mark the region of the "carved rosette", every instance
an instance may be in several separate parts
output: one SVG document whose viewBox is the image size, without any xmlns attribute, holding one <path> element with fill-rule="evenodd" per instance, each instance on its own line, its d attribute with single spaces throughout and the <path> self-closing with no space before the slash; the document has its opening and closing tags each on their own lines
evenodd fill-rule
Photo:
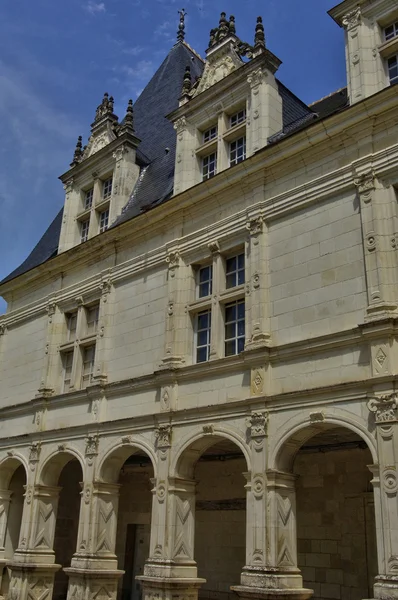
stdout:
<svg viewBox="0 0 398 600">
<path fill-rule="evenodd" d="M 377 397 L 370 399 L 367 405 L 370 412 L 374 413 L 375 417 L 376 423 L 381 423 L 393 422 L 398 421 L 397 408 L 398 410 L 398 395 L 395 391 L 394 393 Z"/>
<path fill-rule="evenodd" d="M 268 414 L 264 412 L 252 412 L 250 416 L 247 420 L 247 425 L 249 430 L 249 434 L 253 444 L 256 450 L 261 450 L 263 446 L 264 439 L 266 435 L 267 431 L 268 418 Z"/>
</svg>

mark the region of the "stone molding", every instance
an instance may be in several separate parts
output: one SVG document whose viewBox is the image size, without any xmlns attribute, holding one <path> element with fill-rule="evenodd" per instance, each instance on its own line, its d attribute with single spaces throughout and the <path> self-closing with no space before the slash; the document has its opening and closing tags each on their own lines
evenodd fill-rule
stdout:
<svg viewBox="0 0 398 600">
<path fill-rule="evenodd" d="M 398 393 L 394 392 L 393 393 L 376 397 L 369 400 L 368 404 L 367 404 L 369 411 L 375 414 L 375 419 L 377 424 L 385 423 L 398 422 Z"/>
</svg>

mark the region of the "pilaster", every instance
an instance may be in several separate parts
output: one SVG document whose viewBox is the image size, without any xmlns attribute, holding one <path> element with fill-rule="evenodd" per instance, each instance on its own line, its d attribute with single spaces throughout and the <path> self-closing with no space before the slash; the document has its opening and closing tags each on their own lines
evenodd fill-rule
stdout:
<svg viewBox="0 0 398 600">
<path fill-rule="evenodd" d="M 274 75 L 268 69 L 259 67 L 248 75 L 247 80 L 250 87 L 249 108 L 250 106 L 247 128 L 247 156 L 249 156 L 267 145 L 269 137 L 283 129 L 282 106 L 282 99 L 279 94 L 278 87 Z"/>
<path fill-rule="evenodd" d="M 398 283 L 397 272 L 398 264 L 397 255 L 395 251 L 395 231 L 397 219 L 396 203 L 391 187 L 385 187 L 376 178 L 373 172 L 368 172 L 362 174 L 354 179 L 359 198 L 363 240 L 368 299 L 368 305 L 366 319 L 370 320 L 397 314 L 398 310 L 396 298 L 396 287 Z"/>
<path fill-rule="evenodd" d="M 195 149 L 197 142 L 196 128 L 187 120 L 185 115 L 175 121 L 174 125 L 177 135 L 176 158 L 174 180 L 174 194 L 180 193 L 198 183 L 198 169 L 195 169 L 196 164 L 195 157 Z"/>
<path fill-rule="evenodd" d="M 168 252 L 166 259 L 167 267 L 168 299 L 166 321 L 165 350 L 165 355 L 162 361 L 161 368 L 174 368 L 184 364 L 188 349 L 187 346 L 187 321 L 186 306 L 190 299 L 190 292 L 189 279 L 191 275 L 190 268 L 182 262 L 178 248 L 174 248 Z"/>
<path fill-rule="evenodd" d="M 45 353 L 43 364 L 41 381 L 37 396 L 44 397 L 51 396 L 55 391 L 57 383 L 56 379 L 59 371 L 57 363 L 59 358 L 58 347 L 62 338 L 63 315 L 54 301 L 50 301 L 47 306 L 47 311 L 48 317 Z"/>
<path fill-rule="evenodd" d="M 378 530 L 378 549 L 379 571 L 374 588 L 375 598 L 389 597 L 398 599 L 398 394 L 395 392 L 375 397 L 368 402 L 369 411 L 373 413 L 376 427 L 379 465 L 372 465 L 370 468 L 374 476 L 372 481 L 375 491 L 375 500 L 376 522 Z"/>
<path fill-rule="evenodd" d="M 109 222 L 112 223 L 121 213 L 122 209 L 127 202 L 130 195 L 138 179 L 140 171 L 139 167 L 136 163 L 136 149 L 128 146 L 127 144 L 123 143 L 114 151 L 113 156 L 115 160 L 115 166 L 113 179 L 112 200 L 110 208 Z"/>
<path fill-rule="evenodd" d="M 0 588 L 4 570 L 7 562 L 7 558 L 5 554 L 5 542 L 7 526 L 8 515 L 10 503 L 12 492 L 9 490 L 0 490 Z"/>
<path fill-rule="evenodd" d="M 112 312 L 111 308 L 113 300 L 113 288 L 111 278 L 105 278 L 100 285 L 101 292 L 99 308 L 99 318 L 96 341 L 95 354 L 95 364 L 93 382 L 103 384 L 107 382 L 107 371 L 106 367 L 112 341 L 110 335 Z"/>
</svg>

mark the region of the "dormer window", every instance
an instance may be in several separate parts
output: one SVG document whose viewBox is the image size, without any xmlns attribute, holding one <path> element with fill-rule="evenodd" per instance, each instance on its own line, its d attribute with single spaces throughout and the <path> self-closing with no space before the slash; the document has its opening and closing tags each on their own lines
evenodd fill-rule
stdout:
<svg viewBox="0 0 398 600">
<path fill-rule="evenodd" d="M 217 169 L 217 153 L 215 152 L 209 155 L 204 157 L 202 161 L 202 177 L 203 181 L 211 178 L 216 175 Z"/>
<path fill-rule="evenodd" d="M 92 207 L 93 199 L 94 189 L 93 187 L 91 188 L 85 192 L 84 201 L 84 209 L 87 210 L 91 208 Z"/>
<path fill-rule="evenodd" d="M 246 120 L 246 109 L 242 109 L 230 117 L 230 127 L 232 128 L 242 123 Z"/>
<path fill-rule="evenodd" d="M 203 134 L 203 143 L 206 143 L 216 138 L 217 136 L 218 130 L 217 125 L 216 125 L 206 130 Z"/>
<path fill-rule="evenodd" d="M 230 162 L 230 167 L 241 162 L 246 158 L 246 136 L 242 136 L 230 144 L 230 150 L 229 154 Z"/>
<path fill-rule="evenodd" d="M 396 54 L 396 55 L 389 58 L 387 62 L 388 68 L 389 79 L 391 84 L 397 84 L 398 82 L 398 54 Z"/>
<path fill-rule="evenodd" d="M 388 41 L 398 36 L 398 21 L 385 28 L 384 29 L 384 37 L 385 41 Z"/>
<path fill-rule="evenodd" d="M 112 191 L 113 178 L 111 177 L 109 178 L 103 182 L 103 186 L 102 195 L 103 200 L 107 199 L 111 197 Z"/>
<path fill-rule="evenodd" d="M 99 229 L 100 233 L 104 232 L 108 227 L 109 219 L 109 209 L 103 210 L 105 211 L 100 212 L 99 219 Z"/>
</svg>

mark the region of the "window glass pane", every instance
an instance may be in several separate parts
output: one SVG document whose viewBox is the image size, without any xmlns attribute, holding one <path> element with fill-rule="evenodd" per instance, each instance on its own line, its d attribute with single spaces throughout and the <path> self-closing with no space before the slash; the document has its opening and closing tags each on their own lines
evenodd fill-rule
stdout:
<svg viewBox="0 0 398 600">
<path fill-rule="evenodd" d="M 228 289 L 237 285 L 243 284 L 245 280 L 244 259 L 244 255 L 243 253 L 233 257 L 226 260 L 226 288 Z"/>
<path fill-rule="evenodd" d="M 198 294 L 199 298 L 207 296 L 211 294 L 212 290 L 212 266 L 207 266 L 199 269 L 199 274 L 198 281 L 199 279 Z"/>
<path fill-rule="evenodd" d="M 94 370 L 95 350 L 95 346 L 91 346 L 83 349 L 83 357 L 82 380 L 82 387 L 87 386 L 92 380 Z"/>
<path fill-rule="evenodd" d="M 68 341 L 73 340 L 74 340 L 76 336 L 77 318 L 77 313 L 75 312 L 76 313 L 71 313 L 67 315 L 66 314 L 67 323 L 68 337 Z"/>
<path fill-rule="evenodd" d="M 197 314 L 196 321 L 196 358 L 197 362 L 203 362 L 209 360 L 210 347 L 211 327 L 211 311 L 207 310 Z"/>
<path fill-rule="evenodd" d="M 398 55 L 397 55 L 388 59 L 388 68 L 390 83 L 398 83 Z"/>
<path fill-rule="evenodd" d="M 87 211 L 90 207 L 91 208 L 93 200 L 93 187 L 85 192 L 84 207 Z"/>
<path fill-rule="evenodd" d="M 205 143 L 213 139 L 217 136 L 217 126 L 213 126 L 213 127 L 207 130 L 203 133 L 203 142 Z"/>
<path fill-rule="evenodd" d="M 202 163 L 202 173 L 203 181 L 212 177 L 216 174 L 217 166 L 217 153 L 213 153 L 208 156 L 203 158 Z"/>
<path fill-rule="evenodd" d="M 87 241 L 88 237 L 89 229 L 89 219 L 86 220 L 81 222 L 80 226 L 81 228 L 81 232 L 80 230 L 81 236 L 81 242 L 83 242 Z"/>
<path fill-rule="evenodd" d="M 73 360 L 73 351 L 69 351 L 71 352 L 64 353 L 62 357 L 64 373 L 63 376 L 63 392 L 68 392 L 70 388 L 71 384 L 71 379 Z"/>
<path fill-rule="evenodd" d="M 225 344 L 225 356 L 228 356 L 233 355 L 236 353 L 235 350 L 235 340 L 231 340 L 233 341 L 227 341 Z"/>
<path fill-rule="evenodd" d="M 87 309 L 86 308 L 87 324 L 87 334 L 89 335 L 95 333 L 97 329 L 99 314 L 99 305 L 96 305 Z"/>
<path fill-rule="evenodd" d="M 109 198 L 111 196 L 112 192 L 112 184 L 113 180 L 112 177 L 103 182 L 103 199 Z"/>
<path fill-rule="evenodd" d="M 225 355 L 227 356 L 241 352 L 244 348 L 245 336 L 245 321 L 244 317 L 245 311 L 245 307 L 244 300 L 240 300 L 225 306 Z"/>
<path fill-rule="evenodd" d="M 109 215 L 109 209 L 106 210 L 101 212 L 100 215 L 100 233 L 104 232 L 108 227 Z"/>
</svg>

